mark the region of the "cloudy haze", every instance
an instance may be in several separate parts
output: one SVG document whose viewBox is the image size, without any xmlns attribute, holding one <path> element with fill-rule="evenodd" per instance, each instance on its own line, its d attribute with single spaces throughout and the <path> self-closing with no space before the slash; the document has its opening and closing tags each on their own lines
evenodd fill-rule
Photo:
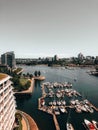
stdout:
<svg viewBox="0 0 98 130">
<path fill-rule="evenodd" d="M 98 0 L 0 0 L 0 54 L 4 53 L 7 51 L 14 51 L 16 55 L 16 57 L 33 57 L 42 57 L 51 56 L 55 54 L 58 54 L 58 56 L 63 57 L 77 56 L 78 53 L 81 52 L 85 55 L 94 55 L 94 56 L 98 55 L 97 50 L 98 52 Z"/>
</svg>

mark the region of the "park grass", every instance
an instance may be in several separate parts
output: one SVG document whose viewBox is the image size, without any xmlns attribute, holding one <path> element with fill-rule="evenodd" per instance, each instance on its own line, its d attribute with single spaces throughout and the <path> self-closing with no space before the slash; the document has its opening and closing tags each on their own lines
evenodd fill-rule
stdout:
<svg viewBox="0 0 98 130">
<path fill-rule="evenodd" d="M 24 86 L 28 81 L 28 79 L 24 78 L 20 78 L 20 83 Z"/>
<path fill-rule="evenodd" d="M 15 117 L 16 118 L 18 119 L 18 127 L 14 128 L 14 130 L 22 130 L 22 115 L 20 113 L 16 112 Z"/>
</svg>

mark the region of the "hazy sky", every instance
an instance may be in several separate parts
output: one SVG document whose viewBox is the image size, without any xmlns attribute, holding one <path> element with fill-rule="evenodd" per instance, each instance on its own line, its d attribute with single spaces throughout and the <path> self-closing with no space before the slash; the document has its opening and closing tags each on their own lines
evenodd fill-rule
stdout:
<svg viewBox="0 0 98 130">
<path fill-rule="evenodd" d="M 98 0 L 0 0 L 0 56 L 3 52 L 4 53 L 7 51 L 14 51 L 17 58 L 18 57 L 25 57 L 23 58 L 32 57 L 41 57 L 52 56 L 56 54 L 60 57 L 64 57 L 77 56 L 78 53 L 81 52 L 86 56 L 87 55 L 94 55 L 94 56 L 98 55 L 98 4 Z"/>
</svg>

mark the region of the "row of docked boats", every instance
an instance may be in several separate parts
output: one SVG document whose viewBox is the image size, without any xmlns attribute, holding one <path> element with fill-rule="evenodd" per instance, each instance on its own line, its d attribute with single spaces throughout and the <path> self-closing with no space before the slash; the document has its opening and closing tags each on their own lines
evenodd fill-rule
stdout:
<svg viewBox="0 0 98 130">
<path fill-rule="evenodd" d="M 55 101 L 55 100 L 52 102 L 53 101 L 49 102 L 49 105 L 55 105 L 53 106 L 59 105 L 57 106 L 64 105 L 65 106 L 66 105 L 66 101 L 65 100 L 61 100 Z"/>
<path fill-rule="evenodd" d="M 51 106 L 56 106 L 56 107 L 60 106 L 64 106 L 65 108 L 67 107 L 71 108 L 75 108 L 75 111 L 79 113 L 84 112 L 88 112 L 93 113 L 94 111 L 91 105 L 90 105 L 88 100 L 85 100 L 87 99 L 81 101 L 80 97 L 81 98 L 82 97 L 79 92 L 75 91 L 77 90 L 72 89 L 72 87 L 71 83 L 66 83 L 68 82 L 63 83 L 59 83 L 55 82 L 56 83 L 45 82 L 44 84 L 43 82 L 42 89 L 42 97 L 45 97 L 43 98 L 48 97 L 52 99 L 50 100 L 49 98 L 48 103 L 48 105 Z M 66 104 L 65 98 L 67 98 L 63 96 L 67 95 L 69 97 L 75 96 L 70 100 L 69 99 L 69 103 L 68 100 Z M 67 85 L 70 84 L 71 87 L 67 88 L 64 87 Z M 79 96 L 79 101 L 78 99 L 74 99 L 78 96 Z M 64 86 L 62 87 L 60 89 L 60 86 Z M 69 105 L 66 105 L 67 103 Z M 55 86 L 56 88 L 53 87 Z M 46 105 L 45 102 L 44 104 Z M 54 101 L 53 99 L 54 97 Z"/>
<path fill-rule="evenodd" d="M 92 107 L 90 105 L 88 100 L 86 99 L 82 101 L 76 100 L 71 100 L 70 102 L 73 107 L 74 105 L 74 107 L 76 110 L 76 112 L 81 113 L 83 111 L 84 112 L 88 112 L 93 113 L 94 111 Z"/>
<path fill-rule="evenodd" d="M 64 97 L 65 95 L 69 97 L 76 96 L 74 97 L 81 96 L 81 94 L 75 90 L 71 88 L 67 88 L 63 89 L 65 88 L 54 90 L 49 88 L 48 92 L 46 93 L 47 97 L 51 97 L 56 96 L 58 98 Z"/>
<path fill-rule="evenodd" d="M 89 130 L 98 130 L 98 122 L 94 120 L 90 121 L 86 119 L 84 119 L 84 123 L 83 123 L 86 129 Z M 69 130 L 75 130 L 72 124 L 68 122 L 66 124 L 66 129 Z"/>
<path fill-rule="evenodd" d="M 40 102 L 40 110 L 42 110 L 46 112 L 51 114 L 60 115 L 60 113 L 67 113 L 66 107 L 65 106 L 66 102 L 64 101 L 62 101 L 62 105 L 60 101 L 56 102 L 58 103 L 58 106 L 57 106 L 55 101 L 51 102 L 49 102 L 49 106 L 45 105 L 45 101 L 44 98 L 41 98 L 39 104 Z"/>
<path fill-rule="evenodd" d="M 40 107 L 40 111 L 41 110 L 50 114 L 60 115 L 62 113 L 67 113 L 67 111 L 65 107 L 63 106 L 58 106 L 60 107 L 55 106 L 49 107 L 51 106 L 47 107 L 49 106 L 42 106 L 44 107 Z"/>
<path fill-rule="evenodd" d="M 72 83 L 68 82 L 60 83 L 61 82 L 56 82 L 52 83 L 50 82 L 46 82 L 42 84 L 48 88 L 72 88 Z"/>
<path fill-rule="evenodd" d="M 76 99 L 77 100 L 70 100 L 70 105 L 68 106 L 67 104 L 67 107 L 71 108 L 75 108 L 75 111 L 79 113 L 83 112 L 87 112 L 92 113 L 94 112 L 93 108 L 91 107 L 88 100 L 87 99 L 80 101 Z M 64 100 L 56 100 L 58 101 L 54 100 L 49 102 L 49 106 L 64 106 L 66 109 L 66 101 Z"/>
<path fill-rule="evenodd" d="M 55 82 L 56 83 L 45 82 L 47 83 L 43 83 L 42 88 L 42 94 L 48 97 L 52 97 L 57 96 L 55 97 L 60 98 L 65 97 L 65 95 L 69 97 L 76 96 L 74 97 L 80 96 L 81 98 L 81 94 L 75 90 L 73 89 L 72 88 L 72 84 L 68 82 L 63 83 L 59 83 Z"/>
</svg>

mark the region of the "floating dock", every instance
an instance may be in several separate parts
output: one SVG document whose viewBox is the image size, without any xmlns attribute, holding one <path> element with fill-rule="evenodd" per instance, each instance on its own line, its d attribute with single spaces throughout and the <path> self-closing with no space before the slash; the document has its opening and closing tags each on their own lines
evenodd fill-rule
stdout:
<svg viewBox="0 0 98 130">
<path fill-rule="evenodd" d="M 53 114 L 53 118 L 56 129 L 56 130 L 60 130 L 60 128 L 55 114 Z"/>
</svg>

